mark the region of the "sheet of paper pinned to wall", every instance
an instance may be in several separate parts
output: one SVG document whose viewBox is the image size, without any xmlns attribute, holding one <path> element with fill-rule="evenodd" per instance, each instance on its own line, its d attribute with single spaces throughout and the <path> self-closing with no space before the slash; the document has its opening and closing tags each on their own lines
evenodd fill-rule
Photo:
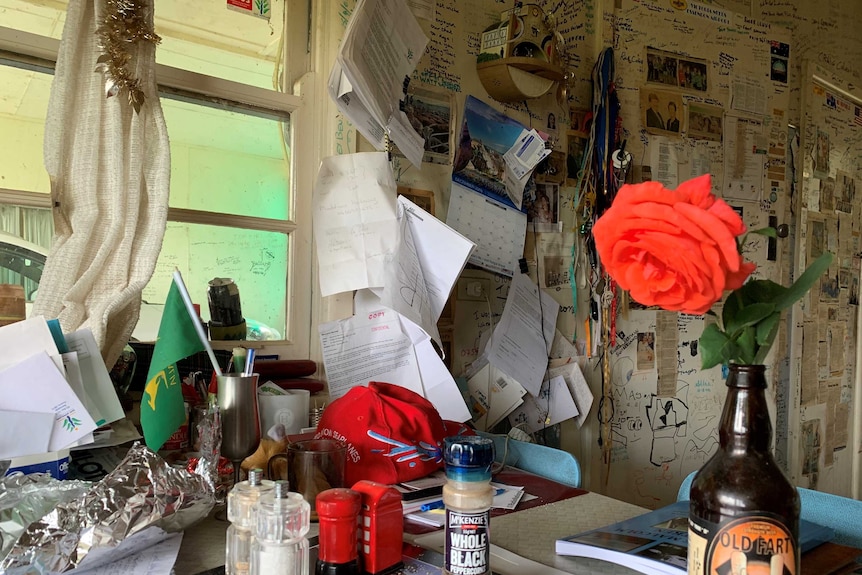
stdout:
<svg viewBox="0 0 862 575">
<path fill-rule="evenodd" d="M 538 396 L 547 369 L 549 353 L 554 336 L 556 321 L 560 306 L 551 296 L 538 288 L 526 274 L 515 274 L 509 292 L 502 318 L 497 326 L 487 347 L 487 355 L 489 362 L 517 381 L 534 396 Z"/>
<path fill-rule="evenodd" d="M 650 139 L 650 162 L 652 170 L 653 179 L 662 183 L 666 188 L 675 189 L 679 183 L 679 177 L 678 168 L 679 162 L 677 152 L 675 146 L 664 137 L 654 137 Z"/>
<path fill-rule="evenodd" d="M 726 114 L 725 119 L 724 140 L 725 172 L 721 197 L 728 200 L 759 202 L 763 194 L 763 172 L 767 149 L 763 131 L 763 123 L 762 119 Z"/>
<path fill-rule="evenodd" d="M 554 425 L 578 415 L 578 409 L 565 381 L 561 374 L 543 382 L 538 396 L 527 395 L 521 405 L 509 415 L 509 421 L 512 426 L 525 426 L 530 433 L 535 433 L 550 425 Z"/>
<path fill-rule="evenodd" d="M 318 258 L 321 295 L 326 296 L 341 292 L 384 285 L 384 266 L 397 244 L 396 194 L 397 188 L 385 153 L 362 153 L 323 158 L 314 190 L 314 224 Z"/>
<path fill-rule="evenodd" d="M 407 83 L 427 45 L 428 39 L 407 4 L 398 0 L 358 0 L 340 45 L 337 61 L 329 78 L 328 90 L 340 111 L 347 116 L 378 150 L 382 150 L 385 143 L 382 132 L 388 130 L 399 148 L 414 165 L 421 165 L 424 142 L 400 110 L 399 103 L 404 97 Z"/>
<path fill-rule="evenodd" d="M 498 423 L 518 407 L 527 393 L 523 386 L 512 378 L 490 364 L 486 364 L 468 380 L 469 402 L 476 428 L 482 430 L 488 430 Z"/>
<path fill-rule="evenodd" d="M 657 387 L 656 394 L 660 397 L 675 397 L 677 389 L 677 378 L 679 366 L 678 354 L 679 332 L 677 324 L 678 312 L 656 311 L 656 332 L 658 340 L 656 344 L 657 350 Z"/>
<path fill-rule="evenodd" d="M 579 364 L 575 358 L 566 358 L 564 359 L 552 360 L 549 365 L 548 377 L 553 378 L 553 377 L 562 376 L 575 402 L 577 409 L 576 423 L 579 428 L 583 425 L 591 410 L 592 405 L 594 401 L 594 397 L 586 380 Z"/>
</svg>

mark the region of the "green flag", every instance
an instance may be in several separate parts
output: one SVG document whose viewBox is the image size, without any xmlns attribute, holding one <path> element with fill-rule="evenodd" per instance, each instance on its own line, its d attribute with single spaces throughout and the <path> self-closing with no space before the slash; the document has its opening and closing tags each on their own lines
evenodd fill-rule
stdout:
<svg viewBox="0 0 862 575">
<path fill-rule="evenodd" d="M 147 446 L 154 451 L 160 449 L 164 443 L 179 427 L 186 419 L 180 379 L 176 362 L 205 349 L 196 331 L 194 321 L 185 306 L 178 285 L 173 281 L 165 305 L 141 403 L 141 422 Z"/>
</svg>

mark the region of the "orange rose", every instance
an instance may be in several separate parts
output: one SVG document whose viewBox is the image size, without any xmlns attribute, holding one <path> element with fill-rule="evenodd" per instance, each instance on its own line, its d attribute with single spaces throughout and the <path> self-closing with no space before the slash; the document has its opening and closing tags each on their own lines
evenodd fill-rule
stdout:
<svg viewBox="0 0 862 575">
<path fill-rule="evenodd" d="M 656 305 L 667 310 L 700 315 L 708 311 L 712 305 L 722 297 L 724 291 L 739 288 L 755 268 L 755 264 L 743 261 L 737 247 L 736 238 L 747 230 L 739 215 L 727 203 L 711 194 L 710 176 L 706 174 L 683 183 L 675 190 L 668 190 L 657 182 L 622 186 L 610 208 L 598 219 L 593 228 L 596 247 L 602 263 L 609 275 L 638 302 L 645 305 Z"/>
</svg>

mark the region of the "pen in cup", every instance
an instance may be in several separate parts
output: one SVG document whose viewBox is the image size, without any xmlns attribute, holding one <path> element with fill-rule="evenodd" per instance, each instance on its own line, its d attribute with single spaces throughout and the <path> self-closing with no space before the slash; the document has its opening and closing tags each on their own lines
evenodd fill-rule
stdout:
<svg viewBox="0 0 862 575">
<path fill-rule="evenodd" d="M 255 348 L 249 348 L 246 353 L 245 363 L 245 367 L 243 373 L 244 376 L 251 376 L 253 373 L 254 363 L 256 352 Z"/>
</svg>

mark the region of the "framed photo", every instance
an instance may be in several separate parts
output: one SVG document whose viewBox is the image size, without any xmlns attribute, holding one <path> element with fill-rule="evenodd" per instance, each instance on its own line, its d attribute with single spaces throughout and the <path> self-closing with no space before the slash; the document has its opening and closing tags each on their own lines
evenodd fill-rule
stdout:
<svg viewBox="0 0 862 575">
<path fill-rule="evenodd" d="M 672 91 L 654 89 L 650 87 L 645 87 L 640 90 L 642 121 L 647 132 L 673 136 L 678 136 L 685 130 L 683 110 L 683 101 L 680 93 Z"/>
<path fill-rule="evenodd" d="M 434 197 L 433 191 L 398 186 L 397 193 L 404 196 L 418 206 L 427 212 L 436 217 Z"/>
<path fill-rule="evenodd" d="M 723 116 L 724 112 L 723 108 L 700 103 L 689 102 L 687 106 L 687 136 L 697 139 L 716 141 L 722 141 L 723 124 Z"/>
<path fill-rule="evenodd" d="M 537 181 L 562 184 L 566 177 L 567 165 L 566 158 L 566 154 L 560 151 L 553 151 L 543 161 L 539 163 L 535 170 L 536 177 Z"/>
<path fill-rule="evenodd" d="M 588 137 L 582 137 L 569 133 L 567 143 L 566 166 L 566 177 L 569 185 L 575 185 L 583 163 L 583 159 L 588 143 Z"/>
<path fill-rule="evenodd" d="M 591 110 L 573 107 L 570 107 L 570 123 L 568 133 L 570 137 L 573 135 L 586 138 L 589 137 L 590 128 L 587 124 L 587 118 Z"/>
</svg>

